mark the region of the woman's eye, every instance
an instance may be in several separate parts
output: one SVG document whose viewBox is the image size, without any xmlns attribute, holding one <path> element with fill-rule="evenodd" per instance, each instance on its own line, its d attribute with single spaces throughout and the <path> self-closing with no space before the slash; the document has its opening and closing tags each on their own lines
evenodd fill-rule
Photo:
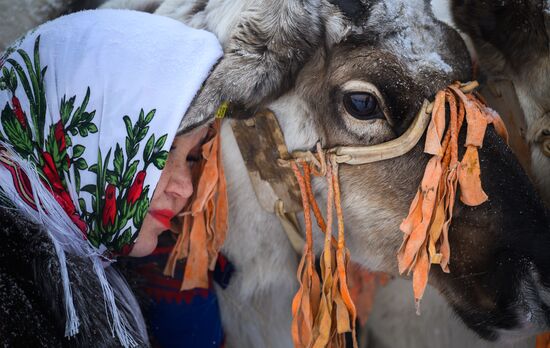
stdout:
<svg viewBox="0 0 550 348">
<path fill-rule="evenodd" d="M 360 120 L 385 119 L 385 117 L 379 105 L 378 100 L 375 96 L 369 93 L 363 92 L 351 92 L 345 94 L 343 98 L 344 107 L 349 114 L 353 117 Z"/>
<path fill-rule="evenodd" d="M 200 161 L 200 157 L 199 155 L 189 154 L 186 159 L 188 163 L 189 162 L 198 162 Z"/>
</svg>

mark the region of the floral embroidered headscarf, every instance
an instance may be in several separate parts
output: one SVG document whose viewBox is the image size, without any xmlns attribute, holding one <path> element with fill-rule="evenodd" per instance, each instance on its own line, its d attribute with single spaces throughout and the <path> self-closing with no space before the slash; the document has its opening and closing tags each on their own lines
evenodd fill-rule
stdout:
<svg viewBox="0 0 550 348">
<path fill-rule="evenodd" d="M 102 265 L 110 254 L 123 252 L 137 237 L 178 127 L 195 95 L 222 53 L 220 45 L 214 35 L 204 31 L 192 29 L 175 20 L 134 11 L 98 10 L 81 12 L 63 17 L 40 26 L 10 47 L 0 59 L 0 191 L 6 201 L 17 208 L 32 221 L 43 226 L 52 239 L 60 260 L 66 300 L 67 319 L 66 334 L 70 336 L 78 332 L 78 318 L 75 312 L 65 262 L 65 251 L 91 257 L 102 286 L 114 329 L 124 346 L 132 345 L 132 339 L 125 331 L 126 323 L 121 322 L 110 286 L 106 280 Z"/>
</svg>

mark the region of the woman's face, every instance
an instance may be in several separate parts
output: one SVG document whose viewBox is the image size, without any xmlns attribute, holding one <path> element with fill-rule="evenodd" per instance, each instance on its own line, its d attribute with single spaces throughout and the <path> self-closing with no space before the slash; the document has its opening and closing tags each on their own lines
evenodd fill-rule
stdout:
<svg viewBox="0 0 550 348">
<path fill-rule="evenodd" d="M 184 209 L 193 193 L 193 181 L 191 170 L 194 164 L 200 160 L 201 156 L 201 146 L 209 128 L 203 127 L 191 133 L 176 137 L 171 148 L 166 164 L 156 188 L 151 201 L 149 211 L 145 218 L 141 229 L 131 252 L 129 256 L 140 257 L 149 255 L 156 247 L 159 235 L 170 227 L 170 220 Z"/>
</svg>

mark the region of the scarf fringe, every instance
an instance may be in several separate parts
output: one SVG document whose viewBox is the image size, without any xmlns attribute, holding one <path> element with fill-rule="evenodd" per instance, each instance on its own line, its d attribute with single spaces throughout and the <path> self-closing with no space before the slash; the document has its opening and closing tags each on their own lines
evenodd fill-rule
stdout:
<svg viewBox="0 0 550 348">
<path fill-rule="evenodd" d="M 462 93 L 459 84 L 453 84 L 443 91 L 437 92 L 432 113 L 432 119 L 428 127 L 424 152 L 432 156 L 426 167 L 422 182 L 410 207 L 409 213 L 399 228 L 404 234 L 403 243 L 398 253 L 399 273 L 413 273 L 413 289 L 418 315 L 420 311 L 420 301 L 427 285 L 431 264 L 439 264 L 444 272 L 449 272 L 450 248 L 448 236 L 458 185 L 460 189 L 460 198 L 463 203 L 470 206 L 477 206 L 485 202 L 488 198 L 482 188 L 480 177 L 480 165 L 478 151 L 482 146 L 485 133 L 488 125 L 492 124 L 499 135 L 508 142 L 508 136 L 504 124 L 498 115 L 484 104 L 477 95 Z M 458 137 L 465 119 L 467 123 L 466 151 L 461 161 L 458 160 Z M 446 126 L 447 106 L 449 111 L 449 125 Z"/>
<path fill-rule="evenodd" d="M 67 266 L 66 253 L 70 253 L 85 257 L 89 257 L 92 261 L 94 270 L 102 287 L 105 303 L 113 323 L 111 327 L 113 336 L 117 336 L 121 344 L 125 347 L 134 347 L 138 345 L 130 333 L 130 327 L 118 309 L 112 288 L 107 279 L 103 265 L 103 259 L 82 236 L 80 229 L 72 222 L 63 209 L 44 185 L 37 170 L 32 164 L 15 153 L 10 145 L 0 140 L 0 172 L 5 174 L 0 176 L 0 187 L 5 197 L 16 209 L 33 223 L 42 227 L 51 239 L 58 257 L 64 292 L 64 298 L 66 317 L 65 337 L 75 336 L 79 331 L 80 322 L 74 304 Z M 34 207 L 30 206 L 19 193 L 11 173 L 8 172 L 7 166 L 18 172 L 18 177 L 23 177 L 29 181 L 31 196 L 26 198 L 32 200 Z M 14 208 L 9 206 L 5 208 Z"/>
</svg>

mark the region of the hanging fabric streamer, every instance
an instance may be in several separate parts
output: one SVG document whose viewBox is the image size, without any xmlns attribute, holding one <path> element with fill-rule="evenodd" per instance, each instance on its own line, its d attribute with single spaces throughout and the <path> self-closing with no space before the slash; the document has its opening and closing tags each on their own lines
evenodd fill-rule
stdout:
<svg viewBox="0 0 550 348">
<path fill-rule="evenodd" d="M 482 147 L 487 125 L 492 124 L 499 135 L 507 141 L 508 135 L 504 124 L 498 115 L 486 106 L 484 102 L 475 94 L 465 94 L 460 88 L 460 84 L 453 84 L 443 91 L 437 93 L 431 114 L 432 118 L 426 134 L 425 153 L 432 155 L 426 167 L 422 182 L 410 207 L 409 213 L 399 228 L 404 234 L 403 243 L 398 253 L 399 273 L 413 273 L 413 290 L 418 314 L 421 299 L 427 285 L 430 264 L 439 264 L 444 272 L 449 272 L 450 248 L 448 236 L 458 186 L 460 190 L 460 200 L 468 206 L 477 206 L 485 202 L 488 198 L 481 185 L 478 149 Z M 458 138 L 465 120 L 467 124 L 465 150 L 462 160 L 458 160 Z M 450 122 L 446 126 L 447 116 Z"/>
</svg>

